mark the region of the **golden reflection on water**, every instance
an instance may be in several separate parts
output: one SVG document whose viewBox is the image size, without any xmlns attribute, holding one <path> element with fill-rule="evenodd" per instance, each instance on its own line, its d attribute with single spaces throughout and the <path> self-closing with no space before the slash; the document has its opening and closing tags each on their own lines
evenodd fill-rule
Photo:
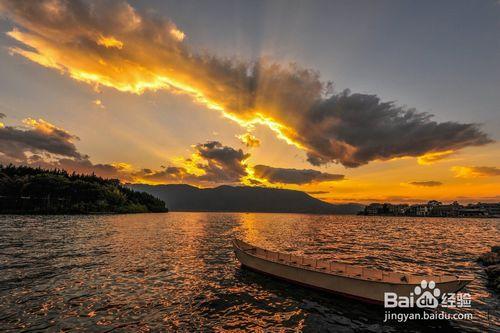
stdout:
<svg viewBox="0 0 500 333">
<path fill-rule="evenodd" d="M 235 236 L 254 244 L 279 251 L 402 272 L 424 273 L 473 274 L 477 278 L 466 290 L 472 294 L 474 319 L 470 322 L 434 323 L 435 329 L 445 330 L 453 328 L 483 330 L 499 319 L 488 319 L 488 311 L 499 303 L 485 286 L 484 269 L 475 262 L 476 257 L 497 241 L 499 220 L 451 219 L 429 219 L 283 214 L 194 213 L 169 213 L 103 216 L 0 217 L 0 321 L 0 327 L 15 330 L 26 328 L 34 329 L 100 331 L 115 329 L 126 331 L 166 331 L 311 330 L 399 331 L 401 327 L 382 325 L 383 313 L 363 304 L 293 286 L 241 269 L 233 254 L 230 241 Z M 424 328 L 418 324 L 409 328 L 418 331 Z"/>
</svg>

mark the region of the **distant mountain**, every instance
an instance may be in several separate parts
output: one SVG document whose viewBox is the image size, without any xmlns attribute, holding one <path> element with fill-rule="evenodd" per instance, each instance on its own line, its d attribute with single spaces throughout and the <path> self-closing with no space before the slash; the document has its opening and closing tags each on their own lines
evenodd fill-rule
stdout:
<svg viewBox="0 0 500 333">
<path fill-rule="evenodd" d="M 135 191 L 143 191 L 157 197 L 165 202 L 170 211 L 187 211 L 236 212 L 264 212 L 330 214 L 355 214 L 363 209 L 363 205 L 351 203 L 345 204 L 331 204 L 312 197 L 304 192 L 292 190 L 258 187 L 234 186 L 223 186 L 203 189 L 184 184 L 155 185 L 135 184 L 126 185 Z"/>
</svg>

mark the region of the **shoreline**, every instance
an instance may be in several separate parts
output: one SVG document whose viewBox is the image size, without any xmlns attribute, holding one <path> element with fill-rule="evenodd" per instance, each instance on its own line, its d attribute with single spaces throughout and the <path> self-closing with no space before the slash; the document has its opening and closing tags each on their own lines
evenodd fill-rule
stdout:
<svg viewBox="0 0 500 333">
<path fill-rule="evenodd" d="M 406 218 L 418 218 L 427 219 L 431 218 L 454 219 L 499 219 L 500 216 L 457 216 L 459 217 L 451 216 L 419 216 L 397 215 L 376 215 L 354 214 L 319 213 L 309 212 L 283 212 L 261 211 L 218 211 L 196 210 L 170 210 L 163 212 L 101 212 L 79 213 L 77 212 L 73 213 L 69 212 L 59 213 L 35 213 L 31 212 L 27 213 L 14 212 L 10 213 L 0 213 L 0 216 L 80 216 L 90 215 L 94 216 L 103 215 L 126 215 L 149 214 L 178 213 L 204 213 L 245 214 L 291 214 L 321 216 L 349 216 L 372 217 L 383 217 Z"/>
<path fill-rule="evenodd" d="M 466 218 L 483 219 L 491 219 L 500 218 L 500 216 L 448 216 L 424 216 L 404 215 L 400 215 L 380 214 L 373 215 L 361 214 L 357 214 L 355 215 L 362 216 L 368 216 L 389 217 L 403 217 L 424 218 L 437 218 L 462 219 Z"/>
</svg>

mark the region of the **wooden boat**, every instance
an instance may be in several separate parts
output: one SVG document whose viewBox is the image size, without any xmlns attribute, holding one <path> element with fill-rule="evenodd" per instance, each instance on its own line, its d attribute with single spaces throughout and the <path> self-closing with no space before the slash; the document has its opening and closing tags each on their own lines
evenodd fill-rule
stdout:
<svg viewBox="0 0 500 333">
<path fill-rule="evenodd" d="M 436 288 L 440 289 L 440 294 L 457 292 L 471 282 L 473 278 L 442 275 L 443 276 L 432 276 L 414 275 L 389 272 L 352 265 L 331 262 L 324 260 L 314 259 L 271 251 L 251 245 L 240 240 L 234 238 L 233 245 L 236 256 L 242 265 L 252 270 L 294 283 L 338 294 L 372 303 L 384 303 L 384 292 L 393 292 L 400 296 L 407 296 L 414 295 L 415 287 L 420 285 L 422 280 L 434 281 Z"/>
</svg>

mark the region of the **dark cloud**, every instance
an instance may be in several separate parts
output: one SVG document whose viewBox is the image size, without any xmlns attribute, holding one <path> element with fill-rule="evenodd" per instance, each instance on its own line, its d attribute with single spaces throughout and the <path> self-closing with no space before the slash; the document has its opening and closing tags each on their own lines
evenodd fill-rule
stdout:
<svg viewBox="0 0 500 333">
<path fill-rule="evenodd" d="M 184 160 L 185 166 L 166 166 L 159 170 L 144 169 L 132 173 L 132 176 L 142 181 L 161 183 L 191 183 L 195 184 L 214 183 L 223 183 L 227 184 L 234 183 L 240 183 L 241 179 L 247 175 L 245 160 L 250 156 L 242 151 L 223 145 L 217 141 L 210 141 L 205 143 L 201 143 L 194 146 L 194 154 L 192 158 L 188 158 Z"/>
<path fill-rule="evenodd" d="M 34 154 L 47 153 L 62 156 L 81 159 L 86 157 L 78 152 L 73 142 L 77 137 L 41 119 L 35 120 L 27 118 L 24 122 L 28 127 L 26 128 L 18 128 L 10 126 L 6 126 L 0 127 L 0 151 L 6 159 L 13 161 L 21 162 L 26 161 L 29 155 Z"/>
<path fill-rule="evenodd" d="M 255 175 L 259 178 L 267 179 L 270 183 L 296 184 L 299 185 L 317 182 L 334 181 L 343 180 L 345 175 L 325 173 L 316 170 L 308 169 L 301 169 L 279 168 L 272 167 L 264 165 L 256 165 L 254 168 Z"/>
<path fill-rule="evenodd" d="M 118 163 L 117 165 L 111 164 L 101 164 L 99 163 L 95 164 L 91 162 L 88 158 L 82 159 L 76 159 L 62 158 L 51 164 L 55 167 L 66 170 L 70 172 L 75 172 L 80 173 L 89 174 L 93 173 L 101 177 L 108 178 L 117 178 L 123 180 L 130 180 L 127 170 L 123 169 Z"/>
<path fill-rule="evenodd" d="M 169 166 L 167 167 L 162 167 L 162 170 L 141 169 L 141 171 L 132 173 L 132 176 L 144 181 L 158 183 L 164 183 L 171 182 L 175 183 L 196 181 L 196 176 L 188 173 L 186 169 L 182 167 Z"/>
<path fill-rule="evenodd" d="M 74 172 L 84 174 L 94 174 L 106 178 L 114 178 L 126 181 L 131 179 L 129 172 L 120 167 L 120 165 L 94 163 L 87 157 L 81 159 L 75 158 L 56 158 L 46 154 L 42 154 L 45 156 L 37 155 L 32 155 L 23 161 L 9 159 L 4 156 L 0 158 L 0 164 L 4 164 L 26 165 L 34 167 L 39 167 L 49 169 L 63 169 L 69 172 Z"/>
<path fill-rule="evenodd" d="M 164 89 L 191 95 L 195 100 L 221 112 L 245 126 L 260 124 L 268 125 L 277 135 L 305 151 L 311 164 L 340 163 L 348 167 L 357 167 L 371 161 L 460 150 L 465 147 L 484 145 L 493 141 L 474 124 L 463 124 L 451 121 L 438 123 L 432 119 L 432 115 L 401 107 L 391 102 L 385 102 L 375 95 L 344 92 L 332 95 L 331 83 L 321 81 L 318 71 L 301 68 L 298 64 L 280 65 L 263 60 L 251 62 L 243 60 L 229 60 L 206 54 L 195 54 L 183 41 L 183 35 L 170 20 L 147 13 L 138 12 L 124 1 L 2 0 L 2 11 L 24 30 L 9 31 L 9 36 L 21 43 L 22 47 L 13 47 L 10 51 L 40 64 L 70 74 L 74 79 L 95 85 L 103 85 L 127 92 L 140 93 L 147 89 L 155 90 Z M 221 178 L 216 167 L 210 176 Z M 235 172 L 229 179 L 236 179 L 241 172 Z M 77 73 L 87 73 L 83 77 Z"/>
<path fill-rule="evenodd" d="M 194 151 L 193 157 L 184 160 L 185 166 L 169 166 L 159 170 L 144 169 L 138 172 L 133 172 L 133 176 L 145 181 L 161 183 L 176 182 L 187 182 L 196 184 L 211 183 L 226 184 L 241 183 L 244 177 L 245 182 L 254 185 L 263 185 L 261 181 L 250 177 L 246 161 L 251 155 L 241 150 L 226 146 L 217 141 L 210 141 L 198 144 L 193 147 Z M 262 165 L 253 166 L 254 174 L 257 178 L 265 179 L 271 183 L 294 184 L 302 184 L 318 182 L 341 180 L 345 178 L 343 175 L 324 173 L 319 171 L 306 169 L 306 170 L 278 168 Z M 197 170 L 192 170 L 193 166 Z"/>
<path fill-rule="evenodd" d="M 345 92 L 321 101 L 312 107 L 303 122 L 304 126 L 299 133 L 303 133 L 307 130 L 310 134 L 305 137 L 308 146 L 315 148 L 308 152 L 308 160 L 315 166 L 333 161 L 337 161 L 349 167 L 354 167 L 365 164 L 374 160 L 385 160 L 396 157 L 409 156 L 419 156 L 430 152 L 456 150 L 469 146 L 478 146 L 493 142 L 485 133 L 481 132 L 476 124 L 462 124 L 454 122 L 448 122 L 438 123 L 432 120 L 432 114 L 420 113 L 413 109 L 407 110 L 390 102 L 382 102 L 376 95 L 352 94 Z"/>
<path fill-rule="evenodd" d="M 126 181 L 131 179 L 127 171 L 116 165 L 110 164 L 94 164 L 88 157 L 80 158 L 67 158 L 55 157 L 44 152 L 42 155 L 32 155 L 23 160 L 13 159 L 6 156 L 0 156 L 0 164 L 5 164 L 24 165 L 49 169 L 63 169 L 69 172 L 73 172 L 85 174 L 95 174 L 102 177 L 109 178 L 117 178 Z"/>
<path fill-rule="evenodd" d="M 177 167 L 169 166 L 170 167 L 166 167 L 165 170 L 166 173 L 172 175 L 181 175 L 185 173 L 186 173 L 186 171 L 185 169 L 181 167 Z"/>
<path fill-rule="evenodd" d="M 250 178 L 249 177 L 248 182 L 249 184 L 262 187 L 266 187 L 266 185 L 260 181 L 256 179 Z"/>
<path fill-rule="evenodd" d="M 410 182 L 411 185 L 425 187 L 434 187 L 443 185 L 443 183 L 438 181 L 413 181 L 415 182 Z"/>
<path fill-rule="evenodd" d="M 329 194 L 331 192 L 327 191 L 309 191 L 306 193 L 313 195 L 325 194 Z"/>
<path fill-rule="evenodd" d="M 102 177 L 115 178 L 127 178 L 123 172 L 119 165 L 103 164 L 94 164 L 90 161 L 88 156 L 79 152 L 73 142 L 78 139 L 78 137 L 42 119 L 35 120 L 27 117 L 23 122 L 26 127 L 20 127 L 6 126 L 0 127 L 0 163 L 5 164 L 26 165 L 47 168 L 55 168 L 64 169 L 70 172 L 87 173 L 87 174 L 94 173 Z"/>
<path fill-rule="evenodd" d="M 193 157 L 185 160 L 185 166 L 169 166 L 163 167 L 159 170 L 144 168 L 138 171 L 134 171 L 133 167 L 124 163 L 102 164 L 92 162 L 88 156 L 79 152 L 73 142 L 79 137 L 42 119 L 36 120 L 28 118 L 23 121 L 26 127 L 0 126 L 0 164 L 21 164 L 46 168 L 56 168 L 88 174 L 93 173 L 100 176 L 110 178 L 118 178 L 126 181 L 135 180 L 145 182 L 166 183 L 170 182 L 207 183 L 241 183 L 244 177 L 249 176 L 246 161 L 251 155 L 241 150 L 226 146 L 217 141 L 211 141 L 195 145 Z M 343 175 L 335 175 L 312 170 L 303 170 L 275 168 L 258 164 L 255 168 L 255 175 L 273 182 L 296 184 L 343 179 Z M 250 178 L 246 181 L 255 185 L 261 185 L 259 180 Z"/>
<path fill-rule="evenodd" d="M 203 159 L 203 163 L 198 163 L 197 167 L 203 170 L 206 173 L 198 178 L 202 180 L 220 183 L 228 183 L 239 182 L 241 178 L 247 175 L 245 160 L 251 156 L 245 153 L 240 149 L 237 150 L 227 146 L 223 146 L 219 141 L 212 141 L 202 144 L 195 145 L 195 150 L 198 156 Z"/>
</svg>

